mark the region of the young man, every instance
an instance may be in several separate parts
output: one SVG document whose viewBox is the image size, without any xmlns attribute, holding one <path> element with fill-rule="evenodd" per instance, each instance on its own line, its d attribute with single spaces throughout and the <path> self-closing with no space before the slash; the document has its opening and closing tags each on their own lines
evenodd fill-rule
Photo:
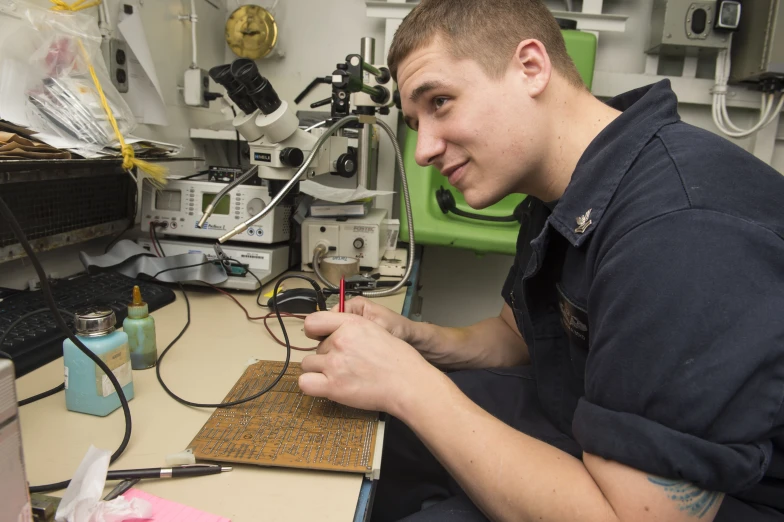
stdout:
<svg viewBox="0 0 784 522">
<path fill-rule="evenodd" d="M 475 208 L 485 208 L 511 193 L 526 193 L 539 202 L 519 234 L 518 252 L 502 293 L 506 303 L 500 316 L 461 329 L 414 323 L 362 298 L 347 302 L 347 314 L 317 313 L 306 319 L 306 334 L 323 340 L 316 354 L 303 359 L 302 391 L 360 408 L 390 412 L 382 474 L 373 515 L 378 519 L 436 520 L 593 521 L 784 521 L 784 250 L 784 176 L 722 138 L 679 121 L 676 98 L 666 81 L 628 93 L 603 104 L 586 91 L 565 49 L 558 26 L 540 0 L 423 0 L 400 25 L 387 61 L 400 89 L 404 119 L 418 134 L 416 162 L 437 167 Z"/>
</svg>

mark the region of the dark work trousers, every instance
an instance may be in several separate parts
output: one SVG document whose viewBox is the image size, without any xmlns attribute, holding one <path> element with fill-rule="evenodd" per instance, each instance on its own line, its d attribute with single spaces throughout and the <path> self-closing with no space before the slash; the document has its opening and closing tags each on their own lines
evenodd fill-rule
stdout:
<svg viewBox="0 0 784 522">
<path fill-rule="evenodd" d="M 382 459 L 381 478 L 378 484 L 372 511 L 372 522 L 382 522 L 404 520 L 408 522 L 475 522 L 488 520 L 409 428 L 396 418 L 390 417 L 387 421 Z M 503 422 L 518 430 L 580 458 L 583 452 L 578 444 L 567 435 L 557 430 L 547 419 L 540 408 L 532 367 L 522 367 L 452 372 L 449 377 L 471 400 Z M 765 507 L 751 505 L 726 496 L 714 522 L 783 522 L 784 515 Z"/>
</svg>

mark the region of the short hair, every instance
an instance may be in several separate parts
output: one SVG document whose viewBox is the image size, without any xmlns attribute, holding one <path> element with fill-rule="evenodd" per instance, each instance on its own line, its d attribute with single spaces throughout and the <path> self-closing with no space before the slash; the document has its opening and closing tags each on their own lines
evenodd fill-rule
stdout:
<svg viewBox="0 0 784 522">
<path fill-rule="evenodd" d="M 399 65 L 409 54 L 428 45 L 438 36 L 442 37 L 455 58 L 471 58 L 477 61 L 490 77 L 499 78 L 506 70 L 518 44 L 525 39 L 540 40 L 546 49 L 554 68 L 574 86 L 584 86 L 583 80 L 567 51 L 561 30 L 556 20 L 542 0 L 423 0 L 404 19 L 395 34 L 389 53 L 387 63 L 395 81 Z"/>
</svg>

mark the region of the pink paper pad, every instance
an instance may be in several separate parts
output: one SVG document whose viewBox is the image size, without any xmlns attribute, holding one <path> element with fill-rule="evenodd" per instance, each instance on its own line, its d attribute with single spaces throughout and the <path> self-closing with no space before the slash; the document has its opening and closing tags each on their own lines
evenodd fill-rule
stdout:
<svg viewBox="0 0 784 522">
<path fill-rule="evenodd" d="M 126 499 L 138 498 L 148 501 L 152 505 L 153 511 L 153 517 L 149 519 L 133 519 L 157 522 L 230 522 L 230 519 L 204 512 L 191 507 L 164 499 L 147 493 L 138 489 L 133 488 L 123 494 Z"/>
</svg>

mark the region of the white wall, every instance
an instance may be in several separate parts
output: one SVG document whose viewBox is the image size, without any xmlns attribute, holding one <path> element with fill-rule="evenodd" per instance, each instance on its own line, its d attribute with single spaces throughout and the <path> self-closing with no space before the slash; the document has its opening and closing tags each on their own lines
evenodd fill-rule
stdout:
<svg viewBox="0 0 784 522">
<path fill-rule="evenodd" d="M 269 80 L 281 98 L 293 104 L 293 99 L 316 77 L 330 75 L 338 62 L 344 62 L 347 55 L 360 52 L 360 41 L 363 36 L 376 38 L 376 60 L 383 59 L 383 21 L 365 17 L 365 0 L 280 0 L 274 10 L 274 15 L 279 28 L 278 49 L 286 54 L 283 59 L 273 58 L 257 61 L 261 74 Z M 308 104 L 330 96 L 331 91 L 328 85 L 321 85 L 296 108 L 300 110 L 311 110 Z M 238 5 L 253 4 L 269 7 L 275 2 L 259 0 L 225 0 L 230 14 Z M 225 63 L 237 58 L 226 46 Z M 329 111 L 329 107 L 317 109 Z"/>
</svg>

